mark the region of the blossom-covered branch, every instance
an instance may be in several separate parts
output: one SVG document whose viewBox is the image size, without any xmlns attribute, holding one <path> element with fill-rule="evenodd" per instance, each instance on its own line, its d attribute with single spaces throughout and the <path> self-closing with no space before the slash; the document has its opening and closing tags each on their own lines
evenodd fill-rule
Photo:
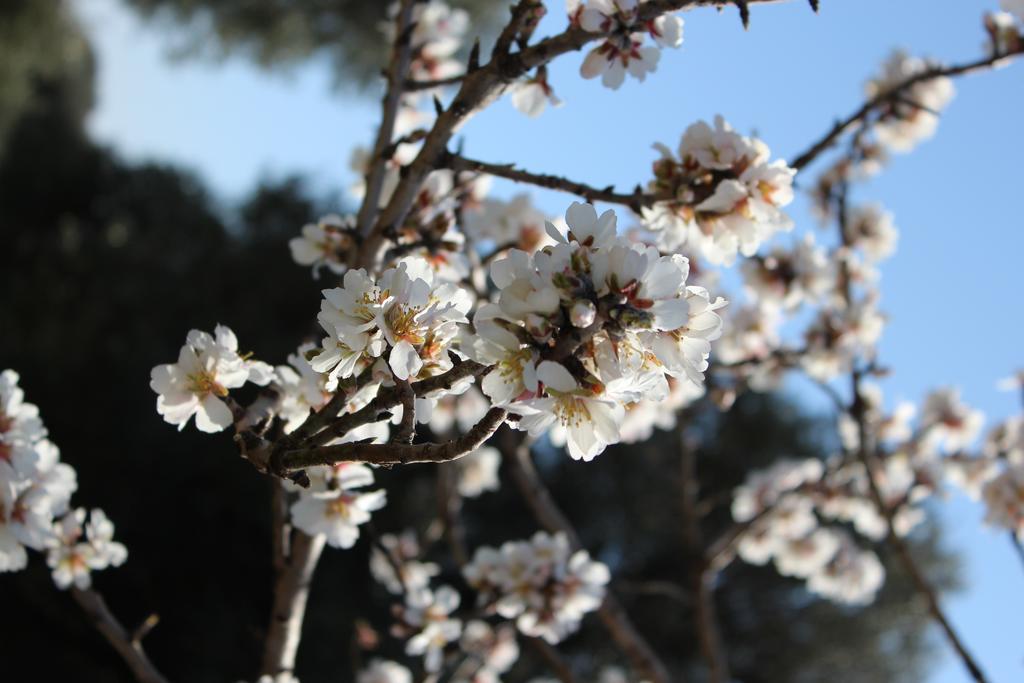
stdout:
<svg viewBox="0 0 1024 683">
<path fill-rule="evenodd" d="M 915 85 L 932 80 L 966 75 L 992 68 L 1017 55 L 1024 54 L 1024 44 L 1009 50 L 968 62 L 951 66 L 932 65 L 911 75 L 894 86 L 884 90 L 868 100 L 859 108 L 844 119 L 837 121 L 829 131 L 806 150 L 795 157 L 789 166 L 801 170 L 834 145 L 846 133 L 864 124 L 871 115 L 887 105 L 898 104 L 926 107 L 925 103 L 916 103 L 908 95 Z"/>
</svg>

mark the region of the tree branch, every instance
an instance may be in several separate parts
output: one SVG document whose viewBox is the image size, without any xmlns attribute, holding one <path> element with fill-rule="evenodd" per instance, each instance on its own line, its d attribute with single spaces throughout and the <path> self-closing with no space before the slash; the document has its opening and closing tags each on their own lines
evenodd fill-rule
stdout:
<svg viewBox="0 0 1024 683">
<path fill-rule="evenodd" d="M 863 123 L 874 110 L 883 105 L 903 98 L 906 90 L 919 83 L 941 77 L 955 77 L 989 69 L 997 63 L 1024 52 L 1023 48 L 1019 50 L 992 56 L 966 63 L 948 67 L 934 67 L 914 75 L 895 87 L 867 101 L 858 109 L 846 118 L 836 122 L 826 134 L 793 160 L 789 165 L 795 169 L 800 170 L 812 162 L 821 154 L 833 146 L 842 135 Z"/>
<path fill-rule="evenodd" d="M 464 435 L 444 443 L 403 444 L 399 443 L 377 444 L 356 442 L 287 451 L 284 455 L 283 473 L 287 473 L 318 465 L 331 465 L 341 462 L 362 462 L 380 465 L 450 462 L 464 456 L 476 449 L 486 441 L 502 423 L 508 412 L 501 408 L 491 408 L 480 421 Z"/>
<path fill-rule="evenodd" d="M 540 654 L 556 677 L 562 683 L 578 683 L 576 678 L 573 673 L 571 668 L 555 647 L 551 645 L 541 638 L 530 637 L 525 640 Z"/>
<path fill-rule="evenodd" d="M 380 414 L 400 404 L 399 391 L 393 387 L 380 389 L 376 397 L 360 410 L 339 417 L 326 428 L 303 441 L 301 446 L 320 445 L 343 436 L 355 428 L 381 419 Z M 449 389 L 460 381 L 470 376 L 479 377 L 492 368 L 469 360 L 463 360 L 445 373 L 410 384 L 416 396 L 423 396 L 439 390 Z"/>
<path fill-rule="evenodd" d="M 644 193 L 638 185 L 632 193 L 616 193 L 613 186 L 600 189 L 564 177 L 548 174 L 538 174 L 515 168 L 514 164 L 496 164 L 470 159 L 460 155 L 448 154 L 440 161 L 442 165 L 454 171 L 463 171 L 478 172 L 544 188 L 557 190 L 576 195 L 590 202 L 600 201 L 627 206 L 639 214 L 642 207 L 649 206 L 658 201 L 667 201 L 675 198 L 670 194 L 658 194 Z"/>
<path fill-rule="evenodd" d="M 168 683 L 167 679 L 158 671 L 148 658 L 140 642 L 142 634 L 137 638 L 131 637 L 123 626 L 111 612 L 102 596 L 92 588 L 84 589 L 72 588 L 70 592 L 73 598 L 89 618 L 93 625 L 116 651 L 131 671 L 135 679 L 141 683 Z"/>
<path fill-rule="evenodd" d="M 357 264 L 367 268 L 374 264 L 388 233 L 396 228 L 406 216 L 423 182 L 429 173 L 437 168 L 454 133 L 472 116 L 495 100 L 508 85 L 531 70 L 563 54 L 581 49 L 587 43 L 605 38 L 607 34 L 587 32 L 578 26 L 569 26 L 565 31 L 536 43 L 517 52 L 506 54 L 495 53 L 487 64 L 467 74 L 449 106 L 440 113 L 415 159 L 403 169 L 403 176 L 372 230 L 359 249 Z M 638 22 L 650 21 L 665 13 L 701 6 L 723 6 L 729 3 L 724 0 L 651 0 L 638 7 Z M 757 0 L 761 2 L 770 2 L 778 0 Z"/>
<path fill-rule="evenodd" d="M 680 449 L 681 481 L 681 502 L 683 521 L 683 534 L 690 561 L 689 576 L 694 605 L 694 620 L 702 654 L 708 666 L 708 683 L 727 683 L 730 679 L 729 669 L 714 603 L 713 586 L 714 573 L 705 556 L 698 512 L 699 485 L 697 477 L 696 451 L 687 440 L 685 432 L 685 410 L 678 415 L 677 437 Z"/>
<path fill-rule="evenodd" d="M 409 69 L 412 51 L 411 38 L 413 29 L 412 14 L 415 0 L 402 0 L 395 19 L 396 27 L 395 37 L 387 77 L 387 87 L 382 102 L 382 114 L 381 123 L 370 159 L 370 166 L 366 178 L 366 189 L 362 204 L 358 213 L 356 223 L 358 234 L 363 237 L 369 232 L 377 210 L 386 170 L 386 151 L 390 145 L 405 83 L 405 76 Z"/>
<path fill-rule="evenodd" d="M 292 542 L 291 553 L 287 560 L 284 571 L 276 578 L 271 618 L 265 639 L 262 674 L 274 676 L 283 672 L 293 672 L 301 635 L 302 626 L 311 583 L 326 540 L 324 535 L 310 536 L 300 531 L 296 531 Z"/>
</svg>

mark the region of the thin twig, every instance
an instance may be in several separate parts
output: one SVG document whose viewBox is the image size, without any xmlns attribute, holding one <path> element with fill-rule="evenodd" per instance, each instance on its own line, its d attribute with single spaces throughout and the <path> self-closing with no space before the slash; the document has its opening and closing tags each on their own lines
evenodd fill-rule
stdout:
<svg viewBox="0 0 1024 683">
<path fill-rule="evenodd" d="M 549 174 L 539 174 L 516 168 L 514 164 L 495 164 L 472 159 L 460 155 L 450 154 L 443 158 L 442 165 L 455 171 L 465 171 L 478 172 L 544 188 L 557 190 L 576 195 L 590 202 L 600 201 L 627 206 L 639 213 L 642 208 L 653 204 L 658 201 L 668 201 L 674 199 L 674 195 L 665 193 L 659 194 L 645 193 L 638 185 L 632 193 L 616 193 L 612 185 L 601 189 L 560 176 Z"/>
<path fill-rule="evenodd" d="M 408 445 L 412 443 L 415 435 L 416 414 L 415 409 L 416 394 L 408 380 L 394 377 L 395 387 L 403 411 L 401 420 L 391 439 L 391 443 Z"/>
<path fill-rule="evenodd" d="M 872 498 L 876 506 L 886 521 L 887 540 L 896 552 L 917 590 L 925 599 L 930 614 L 941 628 L 949 643 L 959 656 L 970 676 L 978 683 L 983 683 L 987 680 L 980 666 L 969 652 L 940 605 L 937 595 L 914 560 L 906 544 L 896 533 L 893 509 L 885 503 L 876 481 L 867 443 L 869 436 L 862 414 L 863 410 L 859 409 L 854 412 L 861 414 L 858 420 L 860 427 L 860 444 L 858 454 L 864 467 Z M 855 380 L 855 405 L 863 405 L 856 391 L 856 386 L 859 382 L 859 373 L 854 372 Z"/>
<path fill-rule="evenodd" d="M 1018 538 L 1015 532 L 1011 531 L 1009 534 L 1009 540 L 1016 551 L 1023 564 L 1024 562 L 1024 546 Z"/>
<path fill-rule="evenodd" d="M 467 74 L 465 73 L 444 78 L 429 80 L 419 80 L 407 79 L 404 84 L 403 90 L 406 92 L 411 92 L 434 89 L 459 84 L 466 78 Z"/>
<path fill-rule="evenodd" d="M 539 523 L 551 533 L 564 533 L 571 546 L 577 550 L 583 548 L 580 538 L 571 523 L 555 502 L 533 465 L 530 453 L 529 443 L 518 434 L 507 433 L 499 442 L 503 457 L 523 498 Z M 639 633 L 626 612 L 613 593 L 609 589 L 598 612 L 601 619 L 611 636 L 641 674 L 654 683 L 669 683 L 672 679 L 666 667 L 643 636 Z"/>
<path fill-rule="evenodd" d="M 370 166 L 366 178 L 366 189 L 362 204 L 358 213 L 356 223 L 359 236 L 365 236 L 371 227 L 378 207 L 388 160 L 385 153 L 391 142 L 403 91 L 406 75 L 409 69 L 412 51 L 411 39 L 413 27 L 412 16 L 415 0 L 402 0 L 395 18 L 395 37 L 389 67 L 387 73 L 387 87 L 382 102 L 382 118 L 370 161 Z"/>
<path fill-rule="evenodd" d="M 714 603 L 713 588 L 714 571 L 705 558 L 698 511 L 699 485 L 697 477 L 696 450 L 688 441 L 685 431 L 687 422 L 685 409 L 677 418 L 677 434 L 680 451 L 682 526 L 689 564 L 689 577 L 694 607 L 694 622 L 700 644 L 700 648 L 708 668 L 710 683 L 726 683 L 729 679 L 729 669 Z"/>
<path fill-rule="evenodd" d="M 463 499 L 458 490 L 456 481 L 457 475 L 456 465 L 451 463 L 443 463 L 437 469 L 437 487 L 438 509 L 439 514 L 444 523 L 444 534 L 455 562 L 460 568 L 469 562 L 469 554 L 466 543 L 466 532 L 461 516 Z"/>
<path fill-rule="evenodd" d="M 324 430 L 309 437 L 302 445 L 320 445 L 345 435 L 357 427 L 380 420 L 380 414 L 400 404 L 398 392 L 394 387 L 380 389 L 377 396 L 360 410 L 339 417 Z M 492 366 L 486 366 L 470 360 L 464 360 L 446 372 L 411 384 L 416 396 L 421 397 L 436 391 L 449 389 L 457 383 L 470 376 L 478 377 L 490 370 Z"/>
<path fill-rule="evenodd" d="M 271 619 L 265 639 L 262 674 L 273 676 L 294 670 L 296 656 L 301 638 L 301 630 L 313 575 L 327 539 L 323 534 L 311 536 L 296 530 L 284 572 L 276 578 Z"/>
<path fill-rule="evenodd" d="M 895 100 L 903 99 L 903 94 L 906 90 L 919 83 L 941 77 L 954 77 L 988 69 L 1003 60 L 1024 52 L 1024 46 L 1019 50 L 987 57 L 970 62 L 949 67 L 936 66 L 925 70 L 911 77 L 889 90 L 880 94 L 869 100 L 846 118 L 836 122 L 832 128 L 820 139 L 814 143 L 805 151 L 797 156 L 789 165 L 798 170 L 802 169 L 835 144 L 839 137 L 864 122 L 875 109 Z"/>
<path fill-rule="evenodd" d="M 72 588 L 70 592 L 72 597 L 83 610 L 96 628 L 121 657 L 139 683 L 168 683 L 167 679 L 159 672 L 148 658 L 141 644 L 141 635 L 137 638 L 132 638 L 124 627 L 112 613 L 101 595 L 92 588 L 84 589 Z"/>
<path fill-rule="evenodd" d="M 862 373 L 855 360 L 850 375 L 851 404 L 848 413 L 855 422 L 858 430 L 858 443 L 856 454 L 864 469 L 870 495 L 879 513 L 883 516 L 886 526 L 886 540 L 895 551 L 916 589 L 925 599 L 930 614 L 942 630 L 948 642 L 958 655 L 971 677 L 978 683 L 985 683 L 987 679 L 978 664 L 969 652 L 941 607 L 936 592 L 917 565 L 906 544 L 897 533 L 894 518 L 896 509 L 887 503 L 882 495 L 874 474 L 875 445 L 867 420 L 867 407 L 861 392 Z M 847 222 L 848 182 L 840 183 L 834 199 L 836 205 L 837 225 L 841 244 L 845 247 L 851 246 Z M 848 262 L 844 260 L 840 263 L 838 288 L 848 307 L 853 305 L 853 291 Z M 851 144 L 851 150 L 856 150 L 859 143 L 856 135 Z"/>
<path fill-rule="evenodd" d="M 577 683 L 577 680 L 573 673 L 571 668 L 555 647 L 540 638 L 531 637 L 526 640 L 541 656 L 561 683 Z"/>
</svg>

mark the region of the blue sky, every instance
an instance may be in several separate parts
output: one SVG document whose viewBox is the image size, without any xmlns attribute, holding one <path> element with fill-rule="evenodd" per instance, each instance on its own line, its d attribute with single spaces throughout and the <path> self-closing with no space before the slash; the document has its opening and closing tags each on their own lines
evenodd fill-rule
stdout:
<svg viewBox="0 0 1024 683">
<path fill-rule="evenodd" d="M 951 62 L 970 60 L 982 52 L 981 14 L 996 7 L 997 0 L 823 0 L 819 17 L 801 0 L 785 5 L 753 6 L 751 29 L 744 33 L 734 8 L 721 13 L 708 9 L 687 13 L 683 48 L 664 51 L 659 69 L 643 84 L 630 80 L 616 93 L 577 76 L 581 55 L 572 54 L 555 63 L 549 77 L 566 105 L 531 121 L 514 110 L 507 99 L 471 121 L 462 132 L 468 156 L 566 175 L 599 186 L 615 183 L 627 188 L 649 176 L 655 140 L 674 146 L 688 123 L 722 113 L 739 131 L 758 133 L 778 156 L 791 158 L 862 100 L 862 84 L 894 46 Z M 1019 293 L 1024 291 L 1024 219 L 1019 208 L 1024 138 L 1019 131 L 1024 102 L 1024 64 L 956 81 L 957 97 L 943 116 L 938 135 L 909 155 L 898 156 L 881 176 L 858 190 L 857 199 L 881 201 L 894 214 L 902 235 L 899 252 L 883 265 L 883 307 L 891 317 L 881 348 L 882 361 L 895 371 L 885 384 L 889 397 L 918 400 L 931 386 L 961 386 L 965 400 L 985 411 L 990 424 L 1018 410 L 1018 396 L 995 391 L 995 381 L 1024 365 L 1024 328 Z M 218 63 L 169 61 L 167 34 L 142 25 L 114 0 L 76 0 L 99 55 L 99 98 L 89 122 L 91 133 L 129 158 L 166 160 L 194 169 L 225 200 L 240 199 L 258 178 L 301 172 L 319 189 L 345 187 L 354 179 L 346 164 L 352 145 L 369 142 L 378 110 L 376 97 L 332 90 L 328 65 L 317 61 L 286 73 L 267 74 L 238 59 Z M 994 681 L 1024 679 L 1024 646 L 1019 615 L 1024 576 L 1005 536 L 981 527 L 982 509 L 955 495 L 937 509 L 947 525 L 946 544 L 964 554 L 967 590 L 947 600 L 949 614 Z M 965 681 L 960 664 L 943 651 L 931 683 Z M 536 195 L 539 206 L 554 214 L 563 211 L 572 198 L 547 191 Z M 563 22 L 561 0 L 555 0 L 540 33 L 558 31 Z M 799 230 L 813 226 L 803 199 L 790 208 Z M 495 193 L 508 196 L 518 188 L 498 182 Z"/>
</svg>

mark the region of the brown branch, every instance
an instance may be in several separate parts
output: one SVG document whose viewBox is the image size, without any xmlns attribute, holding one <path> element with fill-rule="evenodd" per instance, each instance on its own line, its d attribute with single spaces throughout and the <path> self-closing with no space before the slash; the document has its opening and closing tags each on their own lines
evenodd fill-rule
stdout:
<svg viewBox="0 0 1024 683">
<path fill-rule="evenodd" d="M 464 435 L 444 443 L 401 444 L 397 443 L 379 444 L 356 442 L 287 451 L 284 455 L 284 473 L 291 472 L 319 465 L 333 465 L 339 462 L 362 462 L 380 465 L 450 462 L 466 455 L 479 447 L 493 434 L 506 418 L 508 412 L 501 408 L 491 408 L 479 422 Z"/>
<path fill-rule="evenodd" d="M 528 442 L 521 435 L 507 432 L 499 442 L 503 457 L 522 496 L 538 522 L 551 533 L 564 533 L 573 549 L 578 550 L 584 548 L 572 524 L 557 505 L 533 465 Z M 601 619 L 613 639 L 642 675 L 655 683 L 669 683 L 672 679 L 666 667 L 643 636 L 639 633 L 626 612 L 613 593 L 609 590 L 598 612 Z"/>
<path fill-rule="evenodd" d="M 398 392 L 394 387 L 380 389 L 376 397 L 360 410 L 339 417 L 321 432 L 314 434 L 304 441 L 302 445 L 321 445 L 346 434 L 357 427 L 381 420 L 380 414 L 400 404 Z M 492 366 L 487 366 L 465 359 L 446 372 L 411 384 L 412 388 L 416 395 L 421 397 L 436 391 L 448 389 L 467 377 L 478 377 L 490 370 Z"/>
<path fill-rule="evenodd" d="M 579 683 L 573 673 L 571 668 L 555 647 L 540 638 L 531 637 L 526 640 L 537 652 L 545 661 L 550 669 L 561 683 Z"/>
<path fill-rule="evenodd" d="M 409 69 L 412 52 L 411 38 L 414 27 L 412 16 L 415 0 L 402 0 L 395 18 L 395 36 L 389 67 L 387 73 L 387 87 L 382 102 L 382 118 L 370 160 L 370 168 L 367 173 L 364 199 L 357 216 L 356 226 L 360 236 L 365 236 L 370 230 L 377 210 L 385 176 L 387 163 L 386 152 L 391 142 L 403 91 L 405 76 Z"/>
<path fill-rule="evenodd" d="M 616 193 L 613 186 L 601 189 L 560 176 L 548 174 L 539 174 L 515 168 L 514 164 L 497 164 L 480 161 L 449 153 L 442 160 L 440 164 L 454 171 L 466 171 L 482 173 L 544 188 L 557 190 L 576 195 L 590 202 L 599 201 L 627 206 L 637 213 L 645 206 L 649 206 L 658 201 L 668 201 L 675 198 L 670 194 L 658 194 L 644 193 L 638 185 L 632 193 Z"/>
<path fill-rule="evenodd" d="M 866 443 L 869 436 L 863 417 L 862 402 L 856 390 L 859 383 L 859 373 L 855 372 L 855 403 L 860 433 L 860 446 L 858 453 L 865 470 L 865 474 L 873 501 L 885 519 L 888 543 L 892 546 L 917 590 L 925 599 L 930 615 L 940 627 L 949 643 L 959 656 L 970 676 L 978 683 L 983 683 L 987 680 L 980 666 L 969 652 L 941 607 L 936 593 L 913 558 L 906 543 L 896 534 L 893 509 L 885 503 L 874 476 L 872 459 Z"/>
<path fill-rule="evenodd" d="M 291 551 L 289 547 L 291 526 L 288 521 L 288 512 L 286 496 L 282 482 L 276 478 L 267 478 L 272 487 L 271 498 L 272 522 L 272 566 L 277 577 L 286 569 L 287 559 Z"/>
<path fill-rule="evenodd" d="M 850 374 L 851 403 L 848 413 L 857 425 L 859 441 L 856 454 L 864 469 L 870 495 L 879 513 L 883 516 L 886 526 L 886 540 L 893 549 L 918 592 L 924 597 L 930 615 L 940 627 L 950 645 L 959 656 L 970 676 L 978 683 L 983 683 L 987 680 L 981 668 L 967 649 L 941 607 L 936 593 L 915 561 L 907 545 L 895 530 L 895 508 L 887 503 L 882 495 L 874 474 L 876 447 L 867 420 L 867 407 L 861 393 L 862 371 L 856 367 L 856 359 Z M 847 213 L 848 185 L 845 181 L 840 184 L 834 200 L 836 204 L 837 226 L 842 246 L 850 246 L 850 240 L 847 228 Z M 847 262 L 843 261 L 838 276 L 839 291 L 848 306 L 853 304 L 853 291 Z M 857 143 L 857 136 L 854 137 L 853 148 Z"/>
<path fill-rule="evenodd" d="M 469 554 L 466 543 L 466 530 L 461 518 L 463 500 L 457 489 L 457 473 L 456 466 L 447 462 L 437 468 L 437 484 L 438 512 L 444 524 L 444 534 L 455 562 L 460 568 L 469 562 Z"/>
<path fill-rule="evenodd" d="M 683 536 L 689 559 L 689 580 L 694 602 L 694 623 L 703 657 L 708 667 L 708 679 L 710 683 L 725 683 L 730 680 L 728 663 L 718 622 L 713 593 L 714 572 L 705 558 L 699 515 L 697 511 L 699 495 L 699 484 L 697 476 L 696 451 L 692 444 L 688 443 L 685 431 L 687 421 L 685 409 L 677 417 L 677 434 L 680 450 L 681 482 L 681 502 L 683 522 Z"/>
<path fill-rule="evenodd" d="M 271 618 L 265 640 L 262 673 L 273 676 L 283 672 L 294 671 L 295 660 L 301 638 L 302 625 L 312 579 L 326 540 L 324 535 L 311 536 L 296 530 L 291 547 L 291 553 L 287 560 L 284 571 L 276 578 Z"/>
<path fill-rule="evenodd" d="M 903 99 L 905 91 L 919 83 L 941 77 L 955 77 L 989 69 L 998 62 L 1024 52 L 1024 46 L 1019 50 L 991 56 L 970 62 L 949 67 L 936 66 L 916 74 L 889 90 L 878 95 L 864 103 L 861 107 L 844 119 L 837 121 L 825 135 L 796 157 L 789 165 L 799 171 L 835 144 L 838 139 L 847 132 L 864 123 L 868 116 L 878 108 L 893 101 Z"/>
<path fill-rule="evenodd" d="M 168 683 L 166 678 L 159 672 L 148 658 L 141 644 L 141 639 L 145 634 L 140 627 L 136 632 L 139 637 L 132 637 L 112 613 L 101 595 L 92 588 L 84 589 L 72 588 L 70 592 L 72 597 L 86 614 L 94 626 L 121 657 L 139 683 Z M 143 624 L 150 623 L 148 618 Z"/>
<path fill-rule="evenodd" d="M 399 402 L 402 407 L 403 411 L 401 420 L 391 439 L 391 443 L 407 445 L 412 443 L 415 435 L 415 426 L 416 422 L 415 403 L 416 395 L 408 380 L 394 377 L 395 389 L 398 395 Z"/>
<path fill-rule="evenodd" d="M 464 73 L 440 79 L 426 80 L 417 80 L 409 79 L 405 81 L 403 88 L 404 92 L 413 92 L 460 84 L 468 75 Z"/>
<path fill-rule="evenodd" d="M 693 601 L 688 592 L 675 583 L 668 581 L 636 581 L 620 579 L 615 581 L 615 588 L 617 592 L 639 595 L 651 596 L 670 599 L 679 603 L 685 607 L 690 607 Z"/>
</svg>

